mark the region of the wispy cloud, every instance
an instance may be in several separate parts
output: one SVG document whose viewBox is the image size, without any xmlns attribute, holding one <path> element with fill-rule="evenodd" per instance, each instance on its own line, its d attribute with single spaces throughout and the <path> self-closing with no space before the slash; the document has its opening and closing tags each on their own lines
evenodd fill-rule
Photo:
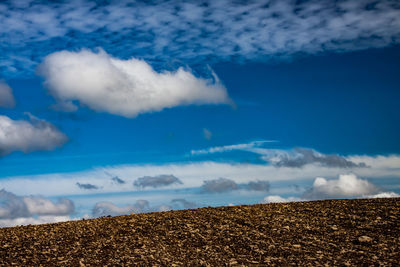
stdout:
<svg viewBox="0 0 400 267">
<path fill-rule="evenodd" d="M 249 143 L 230 145 L 215 147 L 199 150 L 192 150 L 190 154 L 195 155 L 210 154 L 228 152 L 239 150 L 240 151 L 245 151 L 258 154 L 261 159 L 277 167 L 300 168 L 310 164 L 316 164 L 327 167 L 336 168 L 365 168 L 369 166 L 363 162 L 353 162 L 350 158 L 335 154 L 324 154 L 309 148 L 298 148 L 283 150 L 285 149 L 271 149 L 262 147 L 264 144 L 276 142 L 277 141 L 254 141 Z"/>
<path fill-rule="evenodd" d="M 62 145 L 67 142 L 68 138 L 53 125 L 46 121 L 39 119 L 28 113 L 30 119 L 29 121 L 23 120 L 13 120 L 6 116 L 0 115 L 0 156 L 8 154 L 14 151 L 22 151 L 26 153 L 41 150 L 52 150 Z"/>
<path fill-rule="evenodd" d="M 8 1 L 0 3 L 0 21 L 3 26 L 0 30 L 0 68 L 9 74 L 18 71 L 32 71 L 33 67 L 40 62 L 45 54 L 68 48 L 75 50 L 82 47 L 92 48 L 100 46 L 113 55 L 122 58 L 139 55 L 157 65 L 162 62 L 172 65 L 176 64 L 224 61 L 263 60 L 273 57 L 288 57 L 300 53 L 316 54 L 325 51 L 343 52 L 391 45 L 400 43 L 400 7 L 396 1 L 385 0 L 373 2 L 365 0 L 324 1 L 271 1 L 267 0 L 259 1 L 159 1 L 153 2 L 101 1 L 46 2 L 28 0 L 24 1 Z"/>
<path fill-rule="evenodd" d="M 102 50 L 97 53 L 86 50 L 78 52 L 63 51 L 52 54 L 46 57 L 37 72 L 45 78 L 45 85 L 58 102 L 59 109 L 67 111 L 74 111 L 78 108 L 71 101 L 78 101 L 83 105 L 89 106 L 93 110 L 111 113 L 127 117 L 134 117 L 142 113 L 159 111 L 163 109 L 182 105 L 201 104 L 227 104 L 231 103 L 225 87 L 215 79 L 208 80 L 195 77 L 191 72 L 180 68 L 176 71 L 172 72 L 165 71 L 158 73 L 148 64 L 144 61 L 133 58 L 127 60 L 123 60 L 112 57 Z"/>
<path fill-rule="evenodd" d="M 254 148 L 259 147 L 265 144 L 266 143 L 274 143 L 278 141 L 272 140 L 259 140 L 257 141 L 253 141 L 249 143 L 238 144 L 222 146 L 213 147 L 205 149 L 195 150 L 191 150 L 191 154 L 193 155 L 210 154 L 228 152 L 236 150 L 250 151 L 251 152 L 255 151 Z"/>
<path fill-rule="evenodd" d="M 205 128 L 203 128 L 203 135 L 205 139 L 210 140 L 212 137 L 212 133 L 209 129 Z"/>
</svg>

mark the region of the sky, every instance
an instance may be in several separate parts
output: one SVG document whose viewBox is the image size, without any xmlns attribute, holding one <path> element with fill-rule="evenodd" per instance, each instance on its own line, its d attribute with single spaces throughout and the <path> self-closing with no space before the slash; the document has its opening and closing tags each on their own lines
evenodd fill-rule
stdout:
<svg viewBox="0 0 400 267">
<path fill-rule="evenodd" d="M 112 215 L 217 206 L 343 198 L 400 197 L 400 120 L 398 104 L 400 97 L 400 6 L 396 1 L 161 1 L 40 1 L 16 0 L 0 2 L 0 227 L 55 222 Z"/>
</svg>

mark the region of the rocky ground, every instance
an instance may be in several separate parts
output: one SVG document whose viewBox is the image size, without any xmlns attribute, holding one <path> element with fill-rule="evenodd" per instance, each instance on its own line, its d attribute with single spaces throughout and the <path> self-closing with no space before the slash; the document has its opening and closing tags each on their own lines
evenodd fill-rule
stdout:
<svg viewBox="0 0 400 267">
<path fill-rule="evenodd" d="M 254 205 L 248 206 L 225 207 L 121 216 L 43 225 L 7 228 L 0 229 L 0 265 L 36 266 L 41 265 L 92 266 L 140 265 L 183 266 L 232 266 L 289 265 L 312 266 L 331 265 L 364 266 L 400 266 L 400 199 L 392 199 L 340 200 Z"/>
</svg>

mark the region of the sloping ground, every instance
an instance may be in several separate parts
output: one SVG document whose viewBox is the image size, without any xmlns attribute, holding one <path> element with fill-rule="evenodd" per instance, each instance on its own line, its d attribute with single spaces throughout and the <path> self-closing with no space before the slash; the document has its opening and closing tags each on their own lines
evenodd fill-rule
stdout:
<svg viewBox="0 0 400 267">
<path fill-rule="evenodd" d="M 294 264 L 304 266 L 337 265 L 400 266 L 400 199 L 370 199 L 366 200 L 340 200 L 275 204 L 212 208 L 102 218 L 44 225 L 7 228 L 0 229 L 0 265 L 65 265 L 70 266 L 141 265 L 185 266 L 264 265 L 285 265 Z"/>
</svg>

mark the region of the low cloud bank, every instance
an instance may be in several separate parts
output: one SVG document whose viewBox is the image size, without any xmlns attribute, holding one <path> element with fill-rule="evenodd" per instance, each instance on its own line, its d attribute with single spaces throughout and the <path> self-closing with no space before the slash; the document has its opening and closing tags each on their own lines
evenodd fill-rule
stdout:
<svg viewBox="0 0 400 267">
<path fill-rule="evenodd" d="M 63 220 L 68 220 L 70 215 L 76 210 L 74 204 L 70 199 L 60 198 L 56 203 L 46 198 L 38 196 L 18 196 L 3 189 L 0 192 L 0 227 L 12 226 L 20 224 L 32 224 L 58 221 Z"/>
<path fill-rule="evenodd" d="M 111 202 L 102 202 L 96 203 L 92 211 L 92 217 L 112 216 L 127 215 L 133 213 L 142 213 L 160 211 L 165 211 L 172 210 L 172 207 L 168 205 L 150 206 L 149 201 L 145 200 L 137 200 L 135 204 L 120 207 Z"/>
<path fill-rule="evenodd" d="M 0 157 L 15 151 L 21 151 L 25 153 L 41 150 L 52 150 L 66 143 L 68 139 L 67 136 L 60 131 L 53 125 L 43 120 L 39 119 L 28 113 L 30 121 L 22 120 L 13 120 L 6 116 L 0 115 Z"/>
<path fill-rule="evenodd" d="M 305 192 L 301 197 L 294 197 L 284 198 L 277 195 L 273 195 L 265 197 L 263 203 L 279 202 L 300 201 L 329 199 L 352 198 L 377 198 L 396 197 L 400 197 L 400 195 L 393 192 L 386 192 L 370 182 L 362 179 L 353 174 L 343 174 L 337 179 L 328 180 L 321 177 L 316 178 L 311 188 Z"/>
<path fill-rule="evenodd" d="M 149 187 L 156 188 L 163 187 L 175 184 L 183 184 L 180 179 L 176 177 L 173 175 L 160 175 L 156 176 L 146 176 L 136 179 L 133 184 L 135 187 L 144 188 Z"/>
<path fill-rule="evenodd" d="M 180 67 L 176 72 L 164 71 L 159 73 L 143 60 L 133 58 L 126 60 L 114 58 L 101 49 L 97 54 L 86 49 L 79 52 L 60 51 L 46 57 L 43 62 L 38 68 L 38 74 L 44 77 L 46 86 L 51 94 L 59 103 L 58 108 L 67 111 L 74 111 L 78 108 L 72 101 L 79 101 L 81 105 L 85 105 L 96 111 L 106 112 L 131 118 L 142 113 L 160 111 L 166 108 L 170 108 L 182 105 L 201 104 L 229 104 L 231 101 L 228 96 L 226 89 L 214 74 L 214 80 L 208 80 L 195 77 L 192 73 Z"/>
</svg>

